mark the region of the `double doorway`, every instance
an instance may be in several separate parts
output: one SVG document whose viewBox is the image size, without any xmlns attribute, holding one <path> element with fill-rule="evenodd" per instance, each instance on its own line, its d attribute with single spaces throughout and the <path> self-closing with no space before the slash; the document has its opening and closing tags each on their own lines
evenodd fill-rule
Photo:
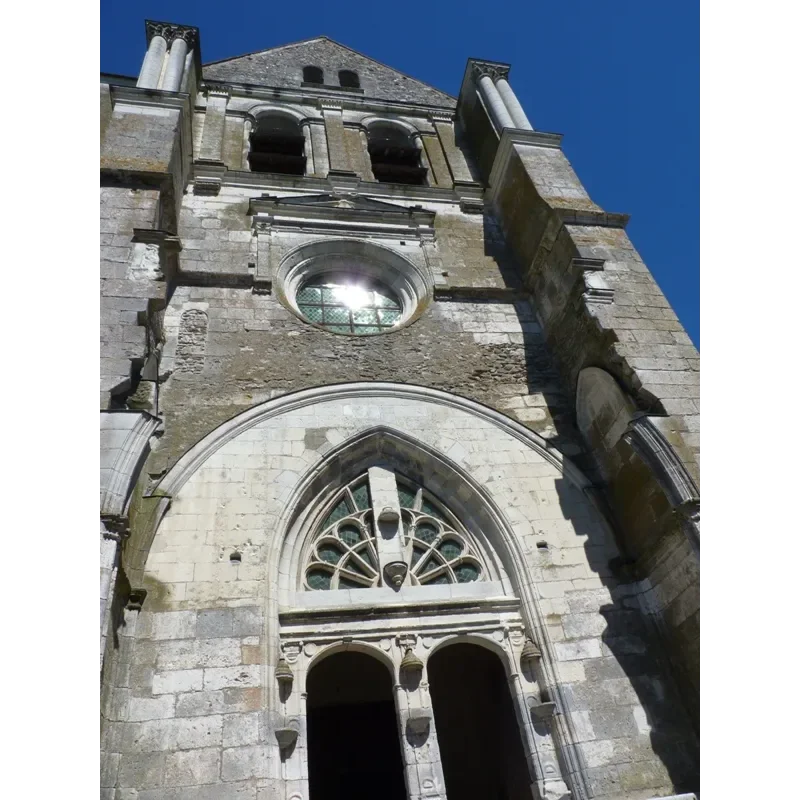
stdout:
<svg viewBox="0 0 800 800">
<path fill-rule="evenodd" d="M 406 800 L 409 796 L 407 770 L 416 768 L 403 753 L 410 748 L 426 747 L 430 758 L 439 760 L 447 800 L 531 800 L 531 777 L 504 666 L 495 652 L 474 643 L 455 642 L 438 648 L 427 661 L 427 681 L 433 719 L 429 730 L 420 737 L 401 724 L 392 673 L 384 662 L 363 652 L 348 650 L 332 654 L 312 665 L 306 679 L 307 749 L 310 800 Z"/>
</svg>

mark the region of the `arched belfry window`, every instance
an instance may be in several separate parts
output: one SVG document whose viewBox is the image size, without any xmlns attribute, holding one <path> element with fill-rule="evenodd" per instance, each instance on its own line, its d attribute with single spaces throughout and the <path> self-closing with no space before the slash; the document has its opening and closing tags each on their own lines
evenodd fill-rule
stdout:
<svg viewBox="0 0 800 800">
<path fill-rule="evenodd" d="M 443 503 L 424 488 L 386 469 L 373 468 L 346 486 L 327 502 L 315 527 L 303 577 L 304 589 L 315 590 L 369 588 L 394 584 L 394 587 L 465 583 L 485 579 L 485 566 L 467 530 L 446 508 Z"/>
<path fill-rule="evenodd" d="M 303 83 L 320 84 L 324 84 L 324 75 L 323 71 L 320 67 L 308 65 L 303 68 Z"/>
<path fill-rule="evenodd" d="M 425 185 L 427 170 L 421 166 L 419 149 L 409 133 L 398 125 L 378 123 L 368 126 L 368 148 L 374 177 L 380 182 L 420 185 Z"/>
<path fill-rule="evenodd" d="M 304 151 L 305 140 L 299 124 L 295 119 L 287 115 L 270 113 L 259 116 L 250 136 L 250 150 L 248 158 L 251 171 L 300 175 L 305 175 L 306 156 Z"/>
<path fill-rule="evenodd" d="M 338 74 L 339 76 L 339 83 L 341 87 L 348 88 L 360 88 L 360 80 L 358 75 L 356 72 L 349 70 L 340 70 Z"/>
</svg>

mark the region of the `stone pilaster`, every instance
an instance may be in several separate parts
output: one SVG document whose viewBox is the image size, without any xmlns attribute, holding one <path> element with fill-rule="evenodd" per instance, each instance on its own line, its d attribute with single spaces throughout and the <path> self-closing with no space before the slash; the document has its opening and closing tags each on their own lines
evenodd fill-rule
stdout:
<svg viewBox="0 0 800 800">
<path fill-rule="evenodd" d="M 448 188 L 452 188 L 453 181 L 442 146 L 438 136 L 430 135 L 424 135 L 420 137 L 426 154 L 431 174 L 429 180 L 432 185 Z"/>
<path fill-rule="evenodd" d="M 434 115 L 431 118 L 439 138 L 443 154 L 446 159 L 453 181 L 472 182 L 473 177 L 463 153 L 456 144 L 455 137 L 455 130 L 452 118 Z"/>
<path fill-rule="evenodd" d="M 329 171 L 340 172 L 353 172 L 353 168 L 350 162 L 347 151 L 343 121 L 342 107 L 340 103 L 332 101 L 321 101 L 321 106 L 325 127 L 329 164 Z"/>
<path fill-rule="evenodd" d="M 199 153 L 199 158 L 203 160 L 222 161 L 225 130 L 227 104 L 230 96 L 228 91 L 224 89 L 208 89 L 207 94 L 207 102 L 204 126 Z"/>
</svg>

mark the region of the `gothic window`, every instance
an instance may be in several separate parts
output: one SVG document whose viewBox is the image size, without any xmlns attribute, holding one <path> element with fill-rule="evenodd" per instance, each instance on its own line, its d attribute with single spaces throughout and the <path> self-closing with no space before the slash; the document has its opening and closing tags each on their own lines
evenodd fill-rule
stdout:
<svg viewBox="0 0 800 800">
<path fill-rule="evenodd" d="M 403 314 L 399 300 L 388 288 L 377 282 L 346 274 L 322 274 L 312 278 L 302 285 L 296 296 L 298 310 L 308 320 L 332 332 L 356 335 L 365 335 L 385 332 L 399 323 Z"/>
<path fill-rule="evenodd" d="M 396 125 L 377 123 L 369 127 L 368 136 L 368 150 L 371 160 L 372 170 L 376 179 L 381 182 L 418 185 L 425 185 L 427 170 L 421 166 L 419 150 L 408 132 Z"/>
<path fill-rule="evenodd" d="M 356 72 L 349 70 L 339 70 L 339 83 L 341 87 L 348 88 L 360 88 L 360 82 L 358 74 Z"/>
<path fill-rule="evenodd" d="M 341 490 L 329 503 L 314 533 L 312 549 L 305 568 L 304 587 L 309 590 L 350 589 L 368 588 L 386 585 L 381 566 L 404 562 L 406 567 L 404 583 L 408 586 L 467 583 L 486 578 L 482 561 L 467 532 L 442 503 L 423 488 L 384 469 L 369 471 Z M 391 529 L 376 536 L 373 498 L 377 492 L 381 506 L 392 496 L 400 515 L 394 543 Z M 387 496 L 387 475 L 391 488 Z M 373 488 L 373 481 L 378 481 L 377 489 Z"/>
<path fill-rule="evenodd" d="M 303 67 L 303 82 L 307 83 L 323 85 L 324 81 L 324 77 L 323 70 L 316 66 L 309 66 L 311 65 Z"/>
<path fill-rule="evenodd" d="M 304 136 L 296 120 L 288 116 L 280 114 L 267 114 L 259 116 L 250 136 L 250 150 L 248 158 L 251 171 L 300 175 L 304 175 L 306 159 L 304 152 L 305 144 Z"/>
</svg>

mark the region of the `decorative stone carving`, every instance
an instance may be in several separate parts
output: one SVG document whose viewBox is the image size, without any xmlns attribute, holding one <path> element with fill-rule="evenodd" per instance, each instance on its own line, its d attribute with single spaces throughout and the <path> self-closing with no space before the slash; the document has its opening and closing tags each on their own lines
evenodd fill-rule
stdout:
<svg viewBox="0 0 800 800">
<path fill-rule="evenodd" d="M 520 658 L 521 665 L 534 665 L 541 659 L 542 655 L 541 651 L 538 646 L 532 640 L 528 639 L 525 643 Z"/>
<path fill-rule="evenodd" d="M 288 749 L 293 746 L 297 739 L 298 735 L 298 731 L 293 728 L 287 727 L 276 729 L 275 734 L 276 738 L 281 749 Z"/>
<path fill-rule="evenodd" d="M 507 78 L 510 70 L 510 66 L 502 63 L 481 61 L 474 61 L 472 64 L 472 72 L 473 78 L 476 83 L 482 76 L 487 75 L 494 81 L 500 78 Z"/>
<path fill-rule="evenodd" d="M 390 585 L 399 588 L 404 582 L 408 570 L 408 566 L 405 562 L 399 561 L 389 563 L 385 566 L 384 571 Z"/>
<path fill-rule="evenodd" d="M 409 712 L 407 720 L 407 727 L 411 733 L 418 735 L 424 734 L 429 730 L 431 719 L 431 712 L 427 709 L 411 708 Z"/>
<path fill-rule="evenodd" d="M 400 670 L 408 674 L 412 674 L 421 672 L 424 666 L 422 661 L 414 654 L 413 650 L 409 646 L 400 665 Z"/>
<path fill-rule="evenodd" d="M 291 686 L 294 676 L 291 667 L 285 658 L 281 656 L 276 667 L 275 673 L 275 677 L 279 684 L 280 685 L 286 687 Z"/>
<path fill-rule="evenodd" d="M 182 39 L 186 42 L 188 49 L 195 49 L 199 40 L 199 31 L 197 27 L 184 26 L 147 20 L 145 24 L 148 45 L 153 36 L 160 36 L 166 40 L 169 47 L 176 38 Z"/>
</svg>

